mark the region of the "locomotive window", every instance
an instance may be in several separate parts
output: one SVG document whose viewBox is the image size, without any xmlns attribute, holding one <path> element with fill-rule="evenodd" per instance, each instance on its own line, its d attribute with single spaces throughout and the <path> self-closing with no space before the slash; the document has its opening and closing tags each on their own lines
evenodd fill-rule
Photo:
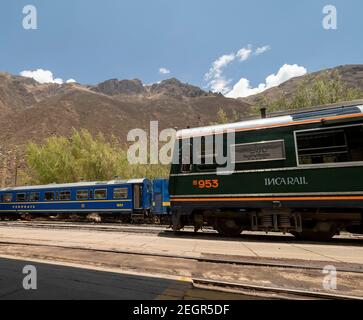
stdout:
<svg viewBox="0 0 363 320">
<path fill-rule="evenodd" d="M 233 145 L 232 146 L 232 152 L 234 152 L 235 158 L 235 163 L 244 163 L 251 162 L 266 161 L 285 160 L 285 149 L 283 140 L 279 140 L 273 141 L 250 143 Z"/>
<path fill-rule="evenodd" d="M 2 200 L 4 202 L 11 202 L 12 200 L 12 194 L 10 193 L 5 193 L 4 195 L 3 193 Z"/>
<path fill-rule="evenodd" d="M 115 188 L 113 191 L 113 198 L 116 199 L 126 199 L 128 196 L 128 189 L 126 188 Z"/>
<path fill-rule="evenodd" d="M 40 196 L 39 192 L 32 192 L 31 194 L 30 192 L 29 199 L 31 201 L 39 201 L 40 197 Z"/>
<path fill-rule="evenodd" d="M 182 164 L 181 167 L 181 172 L 186 173 L 188 173 L 192 171 L 192 165 L 190 164 Z"/>
<path fill-rule="evenodd" d="M 107 197 L 107 190 L 105 189 L 96 189 L 98 190 L 94 190 L 94 198 L 97 199 L 106 199 Z"/>
<path fill-rule="evenodd" d="M 45 192 L 44 195 L 44 200 L 48 201 L 52 201 L 55 200 L 54 192 Z"/>
<path fill-rule="evenodd" d="M 20 201 L 26 201 L 26 194 L 24 193 L 17 193 L 16 196 L 16 201 L 22 202 Z"/>
<path fill-rule="evenodd" d="M 89 194 L 88 190 L 80 190 L 78 191 L 77 192 L 77 200 L 85 200 L 89 198 Z"/>
<path fill-rule="evenodd" d="M 182 145 L 182 146 L 179 151 L 179 159 L 181 164 L 180 169 L 180 171 L 184 173 L 193 171 L 192 170 L 192 151 L 191 144 L 189 143 L 185 143 L 185 141 Z"/>
<path fill-rule="evenodd" d="M 71 192 L 69 191 L 62 191 L 60 192 L 59 193 L 59 200 L 66 201 L 71 199 Z"/>
<path fill-rule="evenodd" d="M 306 132 L 300 132 L 296 133 L 296 137 L 298 160 L 299 165 L 329 164 L 330 163 L 356 162 L 363 161 L 363 126 L 348 126 L 339 128 L 326 130 L 318 130 Z"/>
<path fill-rule="evenodd" d="M 214 136 L 210 136 L 208 137 L 202 137 L 201 140 L 200 154 L 198 150 L 198 152 L 196 161 L 198 161 L 197 164 L 197 169 L 200 171 L 214 171 L 216 168 L 216 158 L 214 142 Z"/>
<path fill-rule="evenodd" d="M 198 157 L 197 171 L 208 171 L 210 172 L 218 170 L 217 169 L 225 166 L 229 160 L 228 159 L 229 154 L 228 149 L 229 140 L 228 133 L 223 133 L 222 135 L 218 135 L 208 136 L 202 137 L 201 142 L 201 151 Z"/>
</svg>

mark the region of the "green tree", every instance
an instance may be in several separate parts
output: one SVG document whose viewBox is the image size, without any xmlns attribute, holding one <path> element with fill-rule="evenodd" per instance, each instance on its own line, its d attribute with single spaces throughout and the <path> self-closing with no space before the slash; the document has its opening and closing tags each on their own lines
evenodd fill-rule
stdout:
<svg viewBox="0 0 363 320">
<path fill-rule="evenodd" d="M 167 177 L 169 173 L 169 166 L 159 165 L 149 165 L 129 164 L 127 157 L 127 150 L 120 147 L 117 142 L 110 143 L 105 140 L 104 136 L 100 134 L 94 137 L 86 130 L 77 131 L 73 130 L 72 134 L 69 138 L 56 136 L 48 138 L 43 144 L 28 143 L 26 154 L 27 169 L 25 175 L 27 178 L 27 183 L 37 184 L 72 182 L 83 180 L 91 181 L 96 180 L 109 180 L 117 178 L 123 179 L 147 177 L 151 178 L 158 177 Z"/>
<path fill-rule="evenodd" d="M 268 112 L 295 110 L 307 107 L 311 107 L 320 105 L 329 104 L 363 98 L 363 91 L 358 88 L 350 86 L 343 82 L 341 77 L 337 70 L 332 72 L 327 71 L 317 76 L 307 76 L 303 82 L 298 87 L 295 93 L 291 97 L 287 97 L 282 91 L 276 98 L 272 99 L 265 96 L 260 96 L 255 103 L 255 107 L 251 109 L 253 114 L 258 114 L 261 107 L 267 107 Z"/>
<path fill-rule="evenodd" d="M 224 124 L 239 121 L 240 117 L 237 111 L 235 110 L 232 111 L 232 115 L 229 117 L 222 107 L 218 109 L 217 115 L 217 119 L 215 122 L 211 122 L 210 125 L 213 125 Z"/>
</svg>

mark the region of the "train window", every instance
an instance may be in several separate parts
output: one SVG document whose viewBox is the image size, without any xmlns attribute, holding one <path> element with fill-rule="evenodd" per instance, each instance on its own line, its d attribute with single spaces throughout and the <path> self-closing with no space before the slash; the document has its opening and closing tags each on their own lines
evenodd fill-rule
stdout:
<svg viewBox="0 0 363 320">
<path fill-rule="evenodd" d="M 24 193 L 17 193 L 16 196 L 16 201 L 23 202 L 21 201 L 26 201 L 26 194 Z"/>
<path fill-rule="evenodd" d="M 3 193 L 2 200 L 4 202 L 11 202 L 13 197 L 12 198 L 12 194 L 10 193 L 5 193 L 4 195 Z"/>
<path fill-rule="evenodd" d="M 228 133 L 223 133 L 223 135 L 219 135 L 207 136 L 201 138 L 201 146 L 200 155 L 197 151 L 197 158 L 198 162 L 196 167 L 198 171 L 206 171 L 210 172 L 218 170 L 217 168 L 225 167 L 228 162 L 228 144 L 230 143 Z"/>
<path fill-rule="evenodd" d="M 107 190 L 105 189 L 96 189 L 98 190 L 94 190 L 94 198 L 97 199 L 106 199 L 107 197 Z"/>
<path fill-rule="evenodd" d="M 188 173 L 192 171 L 192 165 L 190 164 L 182 164 L 181 167 L 181 172 L 184 173 Z"/>
<path fill-rule="evenodd" d="M 88 190 L 80 190 L 78 191 L 77 192 L 77 200 L 85 200 L 89 198 L 89 194 Z"/>
<path fill-rule="evenodd" d="M 31 192 L 29 195 L 29 200 L 32 201 L 39 201 L 40 197 L 40 196 L 39 192 Z"/>
<path fill-rule="evenodd" d="M 55 200 L 55 196 L 54 192 L 45 192 L 44 195 L 44 200 L 47 201 L 53 201 Z"/>
<path fill-rule="evenodd" d="M 232 152 L 234 152 L 235 159 L 234 163 L 242 163 L 264 161 L 286 160 L 284 141 L 282 140 L 277 140 L 275 141 L 267 141 L 232 145 Z"/>
<path fill-rule="evenodd" d="M 299 165 L 306 165 L 323 164 L 349 162 L 354 162 L 363 161 L 363 126 L 348 126 L 346 127 L 335 128 L 324 130 L 318 130 L 303 132 L 297 132 L 296 137 L 298 160 Z"/>
<path fill-rule="evenodd" d="M 115 188 L 113 191 L 113 198 L 116 199 L 126 199 L 128 196 L 128 189 L 126 188 Z"/>
<path fill-rule="evenodd" d="M 214 138 L 215 137 L 212 136 L 208 137 L 202 137 L 201 140 L 201 144 L 200 151 L 201 152 L 197 151 L 197 169 L 201 171 L 212 171 L 216 169 L 216 156 L 214 148 L 215 148 L 214 143 Z"/>
<path fill-rule="evenodd" d="M 71 192 L 69 191 L 62 191 L 60 192 L 59 193 L 59 200 L 66 201 L 66 200 L 70 200 L 71 198 Z"/>
<path fill-rule="evenodd" d="M 179 151 L 179 157 L 181 165 L 180 167 L 180 171 L 184 173 L 187 173 L 192 171 L 192 164 L 191 145 L 192 144 L 183 142 L 182 146 Z"/>
</svg>

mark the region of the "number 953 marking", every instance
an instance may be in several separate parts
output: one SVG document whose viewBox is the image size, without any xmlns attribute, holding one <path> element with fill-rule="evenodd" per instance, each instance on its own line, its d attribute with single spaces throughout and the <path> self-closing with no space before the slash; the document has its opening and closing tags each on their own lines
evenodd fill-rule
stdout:
<svg viewBox="0 0 363 320">
<path fill-rule="evenodd" d="M 193 187 L 201 189 L 215 189 L 219 187 L 219 180 L 193 180 Z"/>
</svg>

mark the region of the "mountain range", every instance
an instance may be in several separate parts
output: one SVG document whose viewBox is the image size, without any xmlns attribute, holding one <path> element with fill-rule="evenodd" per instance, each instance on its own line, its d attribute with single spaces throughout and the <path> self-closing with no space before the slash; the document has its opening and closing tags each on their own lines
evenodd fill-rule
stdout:
<svg viewBox="0 0 363 320">
<path fill-rule="evenodd" d="M 15 154 L 20 167 L 24 165 L 24 150 L 28 141 L 41 142 L 46 138 L 52 135 L 61 135 L 68 136 L 72 128 L 79 129 L 84 128 L 95 134 L 102 132 L 106 138 L 114 136 L 125 143 L 128 131 L 135 128 L 148 129 L 150 121 L 159 120 L 159 129 L 172 127 L 177 129 L 207 125 L 216 120 L 218 110 L 222 107 L 228 116 L 237 115 L 238 119 L 242 120 L 249 115 L 252 106 L 259 97 L 264 96 L 272 98 L 280 94 L 291 96 L 299 85 L 307 76 L 293 78 L 277 87 L 267 90 L 259 95 L 235 99 L 227 98 L 220 94 L 205 91 L 198 87 L 184 83 L 174 78 L 150 85 L 144 85 L 140 79 L 126 80 L 111 79 L 95 85 L 83 85 L 75 83 L 56 84 L 52 83 L 41 84 L 30 78 L 21 77 L 2 72 L 0 76 L 0 149 L 0 165 L 3 161 L 2 171 L 7 170 L 4 185 L 13 171 Z M 363 91 L 363 65 L 347 65 L 328 70 L 337 70 L 346 84 L 359 88 Z M 323 71 L 308 75 L 311 81 Z"/>
</svg>

